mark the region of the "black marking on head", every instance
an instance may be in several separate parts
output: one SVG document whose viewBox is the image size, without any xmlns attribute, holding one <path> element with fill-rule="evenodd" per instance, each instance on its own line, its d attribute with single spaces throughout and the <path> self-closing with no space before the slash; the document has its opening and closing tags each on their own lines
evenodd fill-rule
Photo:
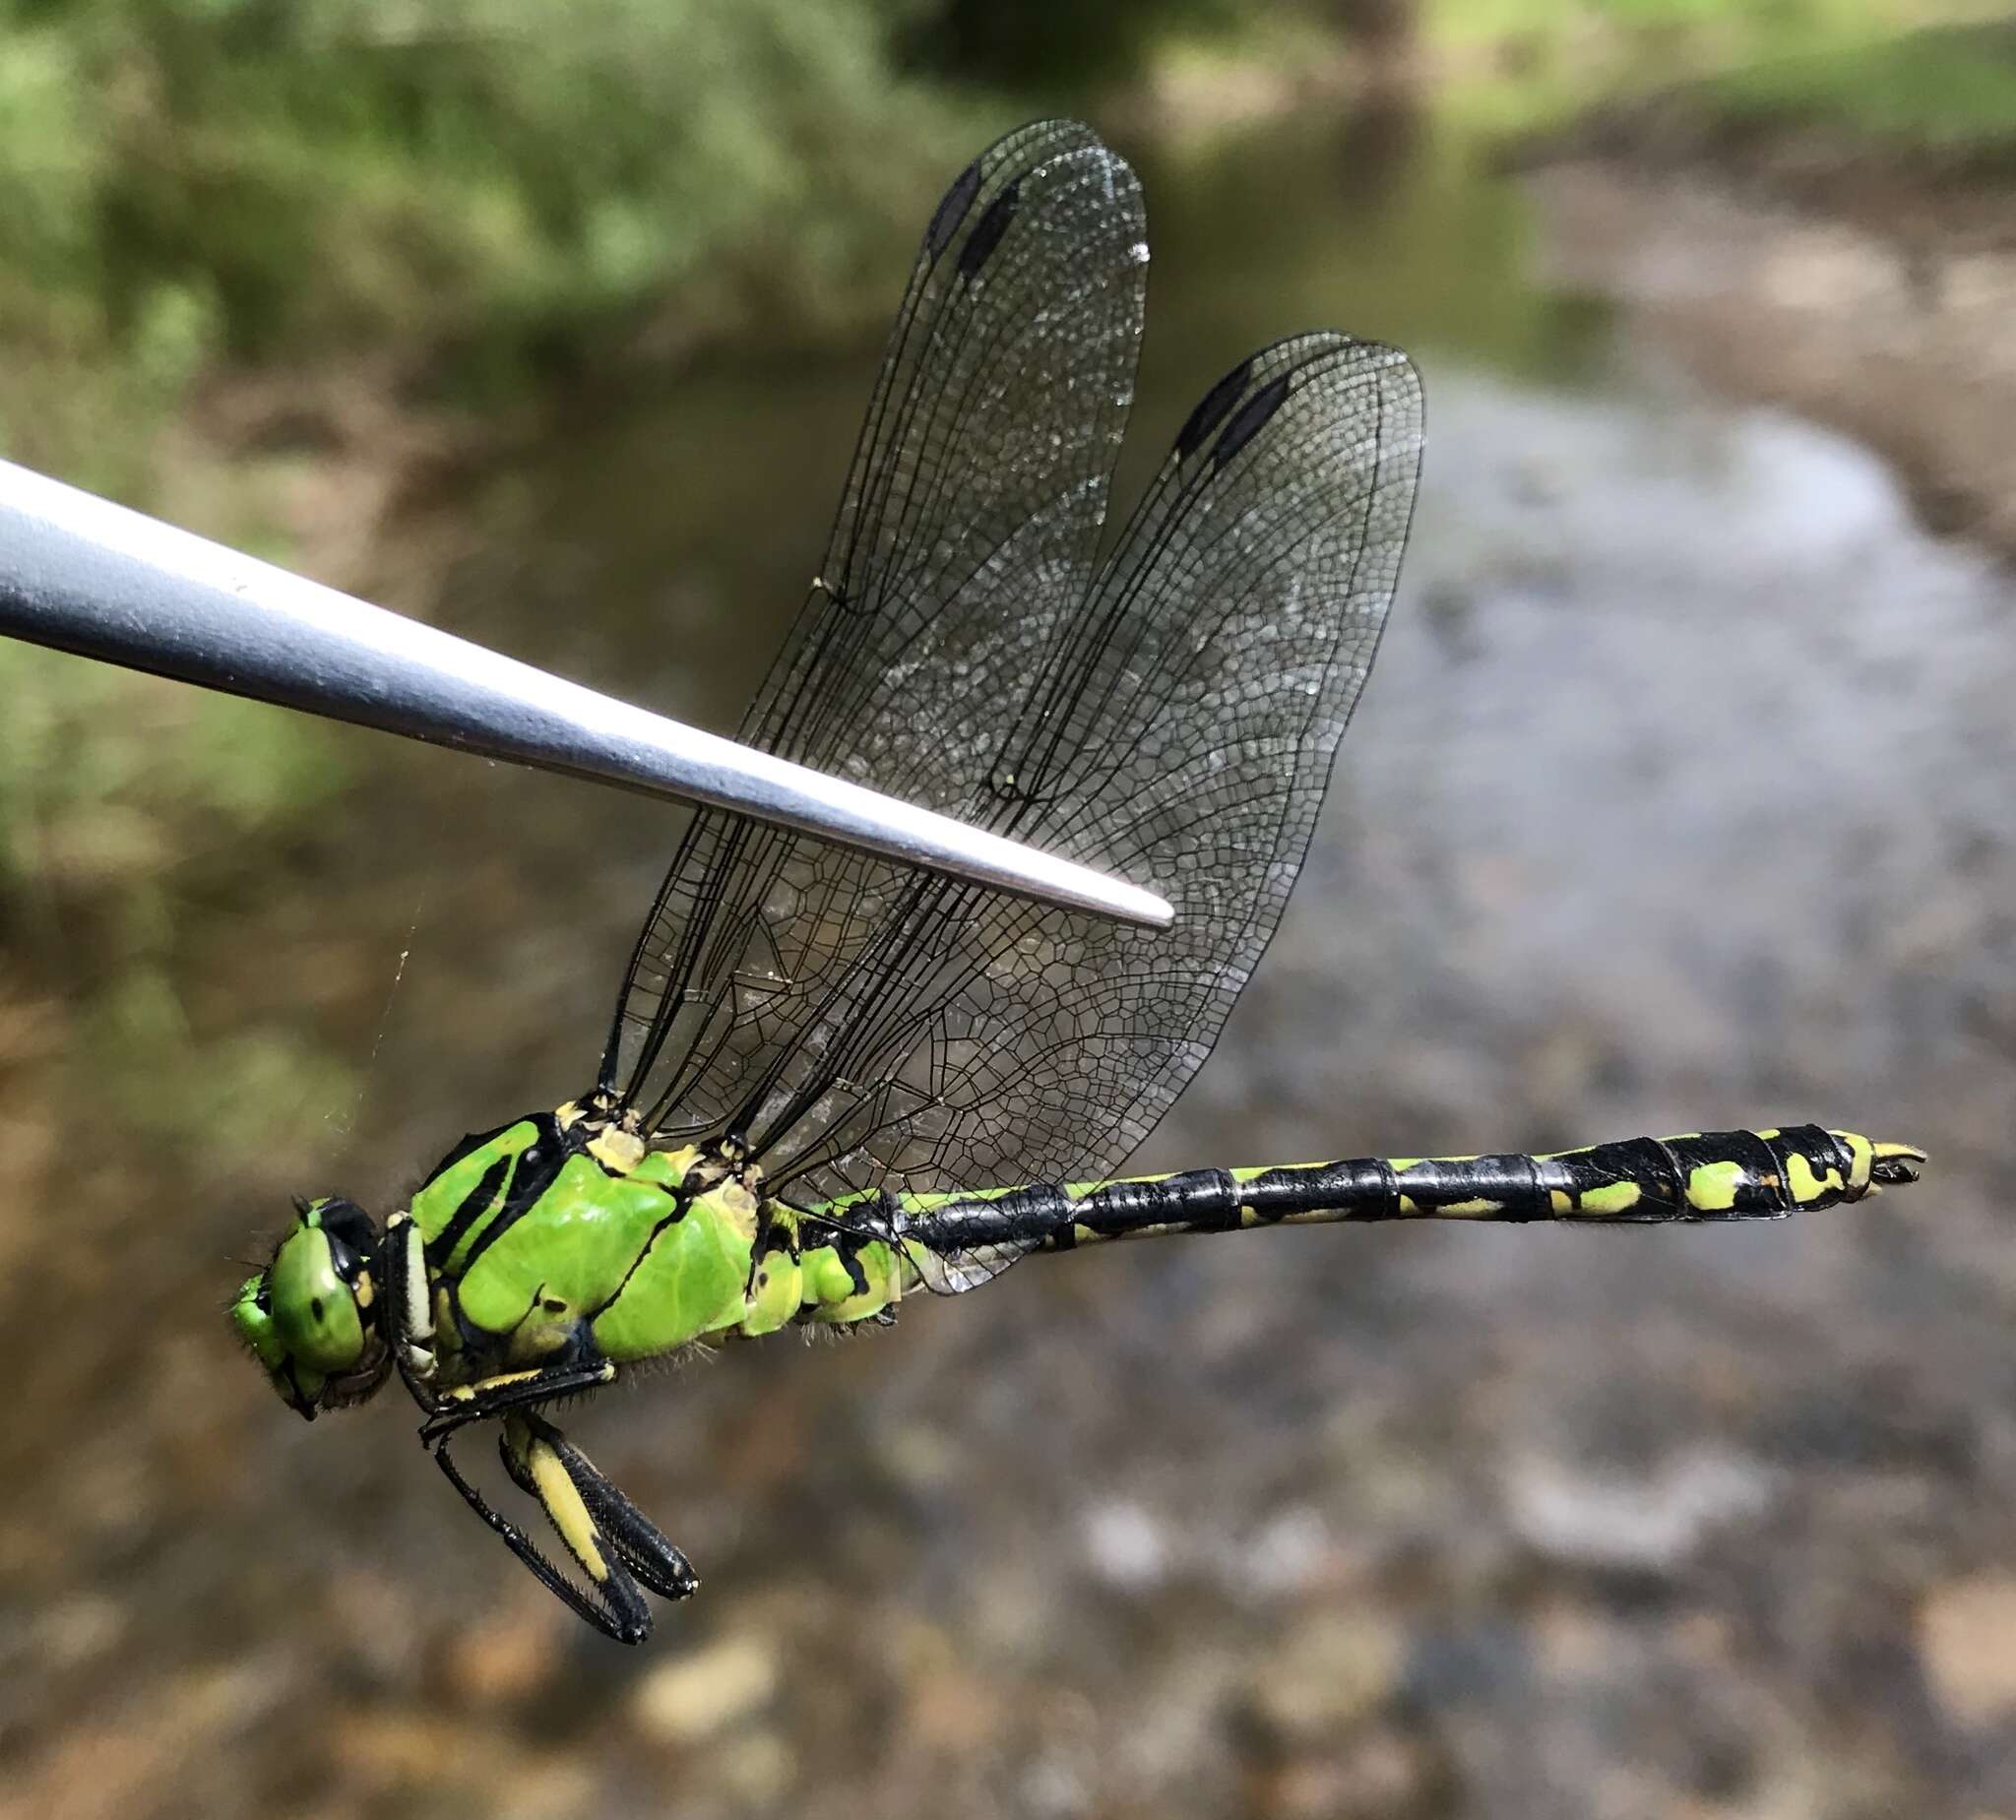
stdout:
<svg viewBox="0 0 2016 1820">
<path fill-rule="evenodd" d="M 1221 469 L 1255 436 L 1287 399 L 1290 389 L 1290 374 L 1282 374 L 1247 401 L 1231 418 L 1213 451 L 1213 462 Z"/>
<path fill-rule="evenodd" d="M 954 181 L 938 205 L 926 229 L 925 242 L 927 260 L 934 261 L 942 254 L 981 185 L 981 168 L 976 159 L 965 168 Z"/>
<path fill-rule="evenodd" d="M 1232 407 L 1248 383 L 1253 363 L 1250 357 L 1228 372 L 1215 384 L 1193 409 L 1177 436 L 1175 446 L 1178 458 L 1186 459 L 1193 455 Z"/>
<path fill-rule="evenodd" d="M 336 1244 L 346 1248 L 359 1260 L 366 1260 L 375 1255 L 378 1239 L 377 1227 L 367 1213 L 342 1197 L 331 1197 L 323 1203 L 318 1218 L 318 1225 Z"/>
<path fill-rule="evenodd" d="M 1006 233 L 1018 206 L 1020 182 L 1009 186 L 993 199 L 979 219 L 959 254 L 958 271 L 964 277 L 973 277 L 995 252 Z"/>
</svg>

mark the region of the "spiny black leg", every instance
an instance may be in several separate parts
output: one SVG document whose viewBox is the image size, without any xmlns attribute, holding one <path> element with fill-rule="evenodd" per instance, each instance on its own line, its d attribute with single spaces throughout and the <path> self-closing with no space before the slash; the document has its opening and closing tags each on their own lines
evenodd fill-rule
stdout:
<svg viewBox="0 0 2016 1820">
<path fill-rule="evenodd" d="M 519 1486 L 547 1503 L 547 1495 L 532 1470 L 539 1448 L 547 1449 L 566 1475 L 602 1540 L 647 1587 L 668 1599 L 686 1599 L 698 1589 L 699 1579 L 682 1551 L 562 1433 L 539 1415 L 526 1412 L 510 1418 L 502 1445 L 506 1467 Z"/>
<path fill-rule="evenodd" d="M 504 1374 L 435 1394 L 423 1404 L 428 1415 L 420 1430 L 422 1441 L 432 1447 L 470 1422 L 502 1416 L 613 1382 L 618 1370 L 607 1360 Z"/>
<path fill-rule="evenodd" d="M 588 1594 L 557 1570 L 524 1532 L 493 1509 L 478 1490 L 462 1475 L 444 1443 L 430 1450 L 443 1473 L 469 1506 L 497 1535 L 534 1576 L 578 1615 L 606 1636 L 628 1645 L 640 1644 L 650 1635 L 653 1620 L 643 1596 L 620 1563 L 604 1562 L 604 1573 L 596 1577 L 586 1561 L 583 1570 L 590 1571 L 595 1592 Z"/>
</svg>

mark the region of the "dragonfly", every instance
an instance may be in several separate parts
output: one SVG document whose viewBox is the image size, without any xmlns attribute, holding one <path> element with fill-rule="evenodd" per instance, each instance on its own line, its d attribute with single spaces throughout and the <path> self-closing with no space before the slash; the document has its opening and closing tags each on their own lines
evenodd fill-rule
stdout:
<svg viewBox="0 0 2016 1820">
<path fill-rule="evenodd" d="M 555 1403 L 604 1389 L 647 1363 L 728 1339 L 890 1324 L 907 1294 L 967 1292 L 1028 1256 L 1128 1238 L 1362 1221 L 1731 1222 L 1822 1210 L 1919 1179 L 1922 1151 L 1810 1123 L 1611 1142 L 1562 1153 L 1362 1159 L 1117 1177 L 1114 1173 L 1200 1068 L 1275 930 L 1310 841 L 1340 739 L 1368 676 L 1406 546 L 1422 445 L 1422 389 L 1403 351 L 1334 332 L 1285 339 L 1233 366 L 1197 404 L 1126 526 L 1102 548 L 1111 477 L 1135 382 L 1149 249 L 1136 174 L 1084 124 L 1046 120 L 1006 136 L 958 175 L 929 221 L 889 340 L 825 556 L 795 624 L 739 728 L 745 742 L 1151 886 L 1176 907 L 1172 931 L 1127 928 L 705 808 L 688 823 L 630 956 L 594 1085 L 577 1099 L 461 1140 L 384 1224 L 343 1196 L 304 1200 L 229 1319 L 284 1402 L 305 1418 L 368 1399 L 397 1373 L 421 1410 L 420 1443 L 461 1496 L 536 1577 L 601 1633 L 634 1645 L 652 1632 L 651 1593 L 677 1601 L 699 1585 L 689 1559 L 550 1419 Z M 505 1472 L 557 1536 L 567 1572 L 464 1474 L 453 1444 L 475 1425 L 493 1428 Z"/>
</svg>

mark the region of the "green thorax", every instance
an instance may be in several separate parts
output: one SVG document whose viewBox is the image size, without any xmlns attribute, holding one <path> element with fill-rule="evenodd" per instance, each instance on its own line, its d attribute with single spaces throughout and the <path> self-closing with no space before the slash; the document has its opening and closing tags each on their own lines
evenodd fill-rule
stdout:
<svg viewBox="0 0 2016 1820">
<path fill-rule="evenodd" d="M 800 1250 L 798 1215 L 762 1195 L 760 1173 L 701 1147 L 653 1150 L 635 1133 L 571 1104 L 464 1142 L 414 1196 L 410 1211 L 424 1239 L 446 1377 L 454 1383 L 493 1370 L 598 1358 L 623 1362 L 662 1354 L 711 1337 L 767 1334 L 793 1320 L 845 1324 L 875 1316 L 897 1301 L 914 1276 L 883 1243 L 840 1235 Z"/>
</svg>

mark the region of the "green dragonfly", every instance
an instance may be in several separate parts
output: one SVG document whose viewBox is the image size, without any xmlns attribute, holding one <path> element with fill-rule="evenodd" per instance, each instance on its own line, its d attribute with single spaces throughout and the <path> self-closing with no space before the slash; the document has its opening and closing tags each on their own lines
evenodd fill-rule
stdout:
<svg viewBox="0 0 2016 1820">
<path fill-rule="evenodd" d="M 1918 1178 L 1921 1151 L 1810 1125 L 1616 1142 L 1560 1154 L 1360 1160 L 1109 1179 L 1201 1065 L 1275 929 L 1312 834 L 1339 739 L 1369 671 L 1406 542 L 1422 440 L 1419 381 L 1403 352 L 1334 333 L 1294 337 L 1244 360 L 1206 393 L 1109 554 L 1098 552 L 1142 333 L 1147 248 L 1137 178 L 1087 127 L 1046 121 L 1005 137 L 959 176 L 931 219 L 889 343 L 819 579 L 740 730 L 745 742 L 1124 875 L 1172 901 L 1175 929 L 1159 935 L 1046 908 L 709 809 L 693 816 L 634 948 L 595 1085 L 580 1099 L 462 1140 L 384 1226 L 344 1198 L 306 1201 L 230 1318 L 285 1402 L 305 1417 L 368 1398 L 397 1370 L 423 1412 L 420 1440 L 460 1494 L 537 1578 L 603 1633 L 636 1644 L 652 1629 L 646 1590 L 676 1600 L 698 1586 L 686 1556 L 546 1418 L 547 1407 L 705 1341 L 890 1321 L 907 1292 L 969 1290 L 1029 1253 L 1139 1236 L 1364 1220 L 1732 1221 L 1825 1208 Z M 541 1508 L 579 1573 L 564 1573 L 462 1473 L 450 1442 L 472 1423 L 494 1423 L 508 1476 Z"/>
</svg>

